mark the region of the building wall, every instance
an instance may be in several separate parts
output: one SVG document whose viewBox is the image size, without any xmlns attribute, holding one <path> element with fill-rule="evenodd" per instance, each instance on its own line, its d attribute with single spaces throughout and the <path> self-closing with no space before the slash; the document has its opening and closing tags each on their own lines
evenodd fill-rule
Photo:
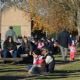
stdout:
<svg viewBox="0 0 80 80">
<path fill-rule="evenodd" d="M 31 27 L 30 14 L 28 13 L 27 12 L 25 17 L 25 12 L 15 7 L 12 7 L 7 10 L 3 11 L 2 16 L 1 30 L 1 38 L 4 39 L 5 39 L 5 34 L 9 27 L 10 26 L 21 26 L 21 35 L 24 36 L 25 35 L 26 36 L 30 36 L 31 34 Z"/>
</svg>

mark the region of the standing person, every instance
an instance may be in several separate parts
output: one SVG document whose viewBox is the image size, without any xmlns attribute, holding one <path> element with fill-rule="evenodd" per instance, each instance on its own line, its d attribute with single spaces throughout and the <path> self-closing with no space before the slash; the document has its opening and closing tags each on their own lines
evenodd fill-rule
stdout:
<svg viewBox="0 0 80 80">
<path fill-rule="evenodd" d="M 73 61 L 75 59 L 75 55 L 77 51 L 76 50 L 76 46 L 74 41 L 71 41 L 73 42 L 69 45 L 70 53 L 70 61 Z"/>
<path fill-rule="evenodd" d="M 65 27 L 58 35 L 57 37 L 57 41 L 59 45 L 62 56 L 63 61 L 65 62 L 67 59 L 68 48 L 69 38 L 69 33 L 66 29 Z"/>
<path fill-rule="evenodd" d="M 10 26 L 8 31 L 7 31 L 5 36 L 6 40 L 10 35 L 12 37 L 15 42 L 17 38 L 15 31 L 14 31 L 12 26 Z"/>
<path fill-rule="evenodd" d="M 46 72 L 53 73 L 54 72 L 55 64 L 55 60 L 53 55 L 50 55 L 48 49 L 44 48 L 42 48 L 42 54 L 44 55 L 45 61 L 45 66 Z"/>
</svg>

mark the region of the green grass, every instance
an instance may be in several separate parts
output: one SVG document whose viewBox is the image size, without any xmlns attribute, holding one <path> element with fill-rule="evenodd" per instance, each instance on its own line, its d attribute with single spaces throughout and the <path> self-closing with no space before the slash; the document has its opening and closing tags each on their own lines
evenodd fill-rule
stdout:
<svg viewBox="0 0 80 80">
<path fill-rule="evenodd" d="M 55 71 L 53 74 L 44 75 L 38 76 L 28 77 L 27 75 L 26 66 L 28 65 L 24 64 L 13 65 L 9 63 L 7 64 L 2 64 L 2 61 L 0 61 L 0 80 L 80 80 L 80 60 L 79 55 L 77 56 L 74 62 L 70 62 L 63 64 L 62 65 L 61 56 L 59 55 L 55 55 L 56 62 Z"/>
</svg>

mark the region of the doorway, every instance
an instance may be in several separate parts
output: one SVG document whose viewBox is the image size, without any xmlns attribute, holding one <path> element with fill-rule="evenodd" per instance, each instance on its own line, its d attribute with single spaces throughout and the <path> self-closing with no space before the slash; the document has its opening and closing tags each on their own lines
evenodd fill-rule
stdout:
<svg viewBox="0 0 80 80">
<path fill-rule="evenodd" d="M 13 30 L 14 30 L 18 38 L 19 35 L 20 37 L 21 35 L 21 26 L 13 26 Z"/>
</svg>

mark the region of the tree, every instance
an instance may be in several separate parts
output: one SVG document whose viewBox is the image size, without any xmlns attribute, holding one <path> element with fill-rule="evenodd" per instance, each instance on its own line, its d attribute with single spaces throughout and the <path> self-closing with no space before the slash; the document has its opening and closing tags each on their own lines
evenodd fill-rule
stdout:
<svg viewBox="0 0 80 80">
<path fill-rule="evenodd" d="M 34 29 L 38 29 L 36 28 L 41 29 L 43 28 L 44 31 L 47 30 L 49 34 L 50 33 L 55 33 L 62 29 L 65 25 L 67 29 L 71 31 L 70 32 L 75 30 L 76 28 L 75 22 L 76 24 L 75 16 L 75 12 L 76 8 L 75 10 L 75 5 L 73 5 L 73 0 L 29 0 L 30 8 L 31 16 L 34 17 L 35 25 L 34 24 Z"/>
<path fill-rule="evenodd" d="M 29 12 L 31 14 L 31 18 L 34 20 L 34 24 L 33 31 L 36 29 L 43 29 L 43 32 L 47 32 L 49 34 L 56 33 L 60 31 L 65 25 L 67 29 L 71 32 L 76 30 L 77 28 L 80 36 L 80 1 L 78 0 L 0 0 L 4 2 L 2 3 L 5 3 L 4 8 L 8 7 L 12 7 L 10 6 L 15 5 L 17 7 L 18 7 L 26 12 Z M 1 23 L 1 19 L 0 17 L 0 21 Z M 0 7 L 1 9 L 1 5 Z"/>
</svg>

